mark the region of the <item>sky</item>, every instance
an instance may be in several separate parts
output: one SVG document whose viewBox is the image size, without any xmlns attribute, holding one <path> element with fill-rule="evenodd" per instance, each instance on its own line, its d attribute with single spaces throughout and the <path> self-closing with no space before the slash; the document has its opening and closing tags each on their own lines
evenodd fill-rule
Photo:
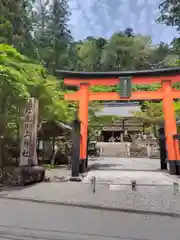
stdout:
<svg viewBox="0 0 180 240">
<path fill-rule="evenodd" d="M 128 27 L 132 28 L 135 33 L 139 33 L 144 35 L 148 35 L 152 36 L 153 43 L 165 42 L 170 43 L 174 37 L 178 35 L 175 28 L 169 27 L 165 25 L 156 23 L 155 19 L 156 20 L 159 14 L 159 8 L 158 10 L 159 3 L 163 0 L 70 0 L 69 4 L 71 13 L 70 21 L 69 23 L 73 36 L 77 40 L 84 39 L 88 36 L 101 37 L 105 37 L 109 38 L 113 33 L 122 31 Z"/>
</svg>

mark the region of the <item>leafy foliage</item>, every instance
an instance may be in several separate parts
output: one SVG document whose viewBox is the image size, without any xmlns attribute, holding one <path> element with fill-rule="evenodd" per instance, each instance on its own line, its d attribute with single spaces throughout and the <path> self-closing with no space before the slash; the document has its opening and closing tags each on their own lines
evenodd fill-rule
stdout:
<svg viewBox="0 0 180 240">
<path fill-rule="evenodd" d="M 160 11 L 160 15 L 158 19 L 157 20 L 166 24 L 167 25 L 176 26 L 179 31 L 180 29 L 180 4 L 178 0 L 163 0 L 159 6 Z"/>
<path fill-rule="evenodd" d="M 156 129 L 159 125 L 160 124 L 164 121 L 164 115 L 163 113 L 162 102 L 152 102 L 146 101 L 143 103 L 143 107 L 142 111 L 134 113 L 134 117 L 144 122 L 147 128 L 152 130 Z M 176 101 L 175 103 L 174 101 L 174 108 L 177 120 L 180 116 L 180 101 Z"/>
<path fill-rule="evenodd" d="M 143 111 L 139 112 L 136 112 L 135 115 L 136 118 L 142 120 L 144 123 L 149 124 L 157 124 L 163 121 L 163 114 L 162 105 L 161 101 L 160 103 L 149 102 L 148 101 L 144 102 L 144 107 Z"/>
<path fill-rule="evenodd" d="M 50 120 L 55 119 L 60 120 L 67 121 L 69 117 L 68 103 L 63 99 L 64 93 L 60 86 L 60 85 L 56 78 L 48 74 L 46 70 L 40 65 L 32 61 L 26 57 L 17 52 L 13 47 L 6 45 L 0 45 L 0 75 L 2 80 L 0 85 L 1 97 L 0 101 L 1 103 L 0 109 L 2 114 L 8 115 L 9 114 L 14 114 L 14 116 L 19 113 L 19 109 L 23 109 L 24 104 L 28 97 L 36 97 L 39 101 L 39 111 L 40 121 L 45 120 Z"/>
</svg>

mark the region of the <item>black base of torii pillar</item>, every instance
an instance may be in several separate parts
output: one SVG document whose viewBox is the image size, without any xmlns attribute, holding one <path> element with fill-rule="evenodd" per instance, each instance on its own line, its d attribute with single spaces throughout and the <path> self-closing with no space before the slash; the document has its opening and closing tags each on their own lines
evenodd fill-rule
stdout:
<svg viewBox="0 0 180 240">
<path fill-rule="evenodd" d="M 71 175 L 69 179 L 71 181 L 81 181 L 81 177 L 79 176 L 80 170 L 80 122 L 77 116 L 77 114 L 76 112 L 75 118 L 72 124 L 72 136 L 71 134 L 72 142 L 72 157 L 71 155 L 72 168 Z"/>
<path fill-rule="evenodd" d="M 159 139 L 160 155 L 160 166 L 161 170 L 167 170 L 167 157 L 166 142 L 165 132 L 164 128 L 164 124 L 161 124 L 161 125 L 158 130 L 159 132 Z"/>
</svg>

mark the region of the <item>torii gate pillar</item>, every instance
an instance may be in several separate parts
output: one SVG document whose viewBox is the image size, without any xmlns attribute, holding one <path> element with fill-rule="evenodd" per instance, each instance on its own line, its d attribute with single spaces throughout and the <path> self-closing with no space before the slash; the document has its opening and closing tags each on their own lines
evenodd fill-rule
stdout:
<svg viewBox="0 0 180 240">
<path fill-rule="evenodd" d="M 80 86 L 79 95 L 80 93 L 79 108 L 79 118 L 81 125 L 81 129 L 80 148 L 80 173 L 84 173 L 86 169 L 87 153 L 87 148 L 88 130 L 88 112 L 89 94 L 89 88 L 88 84 L 84 83 L 83 82 Z"/>
<path fill-rule="evenodd" d="M 177 159 L 176 152 L 176 146 L 173 146 L 179 144 L 173 140 L 173 135 L 176 135 L 177 133 L 176 121 L 174 109 L 172 90 L 172 84 L 170 80 L 164 80 L 166 81 L 162 81 L 162 89 L 164 93 L 164 96 L 162 100 L 163 104 L 163 106 L 165 129 L 166 143 L 169 163 L 169 167 L 170 173 L 175 174 L 176 174 L 176 163 Z M 179 152 L 178 150 L 177 154 Z"/>
</svg>

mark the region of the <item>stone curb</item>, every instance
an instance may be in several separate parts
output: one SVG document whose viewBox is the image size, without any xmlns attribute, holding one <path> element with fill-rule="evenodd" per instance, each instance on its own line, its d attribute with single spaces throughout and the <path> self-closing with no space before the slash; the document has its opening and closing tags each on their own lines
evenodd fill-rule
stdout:
<svg viewBox="0 0 180 240">
<path fill-rule="evenodd" d="M 180 214 L 172 213 L 168 212 L 150 211 L 144 210 L 126 209 L 115 207 L 102 206 L 93 204 L 79 203 L 64 201 L 53 201 L 39 200 L 30 198 L 12 197 L 4 196 L 0 196 L 0 199 L 14 200 L 18 201 L 22 201 L 35 203 L 48 204 L 59 206 L 66 206 L 82 208 L 87 209 L 100 210 L 118 212 L 129 213 L 134 214 L 145 215 L 149 215 L 164 216 L 176 218 L 180 218 Z"/>
<path fill-rule="evenodd" d="M 169 177 L 173 180 L 175 181 L 173 182 L 178 182 L 180 185 L 180 177 L 176 175 L 172 175 L 167 172 L 169 171 L 161 171 L 165 176 Z"/>
</svg>

